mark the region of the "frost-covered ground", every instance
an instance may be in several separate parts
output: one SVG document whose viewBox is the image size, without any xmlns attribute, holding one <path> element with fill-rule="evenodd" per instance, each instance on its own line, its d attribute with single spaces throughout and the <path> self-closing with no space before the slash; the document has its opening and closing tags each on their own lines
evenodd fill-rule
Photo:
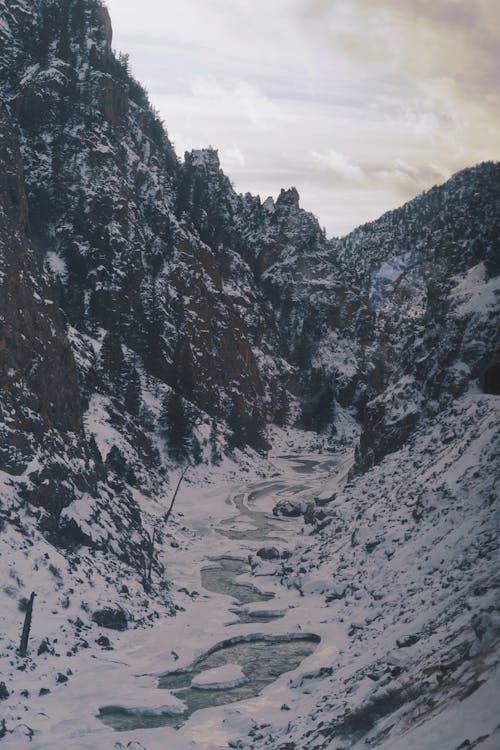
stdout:
<svg viewBox="0 0 500 750">
<path fill-rule="evenodd" d="M 117 632 L 85 624 L 77 635 L 73 626 L 84 594 L 105 601 L 106 581 L 90 578 L 67 604 L 52 584 L 58 570 L 64 581 L 64 559 L 41 540 L 37 539 L 38 571 L 32 567 L 33 553 L 12 536 L 3 535 L 2 568 L 6 571 L 2 603 L 1 673 L 11 695 L 0 706 L 8 730 L 2 746 L 81 750 L 133 748 L 214 750 L 227 747 L 320 748 L 335 750 L 375 746 L 390 750 L 451 750 L 479 746 L 483 750 L 497 750 L 499 745 L 498 590 L 498 397 L 469 392 L 432 423 L 422 426 L 402 449 L 360 478 L 349 480 L 350 452 L 320 453 L 281 435 L 268 462 L 229 475 L 228 463 L 209 481 L 182 485 L 172 529 L 162 555 L 177 611 L 174 618 L 158 612 L 150 627 Z M 195 712 L 182 726 L 115 732 L 96 718 L 100 707 L 113 705 L 157 713 L 182 713 L 182 702 L 169 690 L 158 690 L 156 674 L 182 668 L 224 639 L 258 634 L 272 635 L 316 634 L 322 640 L 294 671 L 281 675 L 255 698 Z M 233 580 L 275 595 L 273 599 L 243 603 L 202 584 L 202 569 L 216 566 L 221 556 L 252 561 L 247 571 Z M 17 610 L 16 597 L 20 590 L 38 590 L 29 657 L 21 660 L 7 645 L 17 640 L 22 614 Z M 195 677 L 200 686 L 222 688 L 242 683 L 238 665 L 231 664 Z M 303 509 L 307 518 L 274 516 L 272 508 L 285 499 Z M 240 611 L 283 614 L 267 622 L 237 621 Z M 48 634 L 53 652 L 37 655 L 37 648 Z M 267 553 L 255 555 L 265 545 Z"/>
</svg>

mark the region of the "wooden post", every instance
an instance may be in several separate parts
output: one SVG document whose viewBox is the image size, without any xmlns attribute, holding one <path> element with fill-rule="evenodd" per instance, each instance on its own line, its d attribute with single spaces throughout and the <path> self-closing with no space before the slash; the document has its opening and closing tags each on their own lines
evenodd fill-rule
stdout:
<svg viewBox="0 0 500 750">
<path fill-rule="evenodd" d="M 25 656 L 27 649 L 32 618 L 33 605 L 36 594 L 32 592 L 27 606 L 23 628 L 21 639 L 20 643 L 19 652 L 21 656 Z"/>
<path fill-rule="evenodd" d="M 164 522 L 166 526 L 168 521 L 174 505 L 176 497 L 182 481 L 188 469 L 188 466 L 186 466 L 183 471 L 181 475 L 176 488 L 169 508 L 167 512 L 164 517 Z"/>
<path fill-rule="evenodd" d="M 148 583 L 151 583 L 152 577 L 152 569 L 154 554 L 155 543 L 156 537 L 156 528 L 153 528 L 153 532 L 150 538 L 150 554 L 148 568 L 147 579 Z"/>
</svg>

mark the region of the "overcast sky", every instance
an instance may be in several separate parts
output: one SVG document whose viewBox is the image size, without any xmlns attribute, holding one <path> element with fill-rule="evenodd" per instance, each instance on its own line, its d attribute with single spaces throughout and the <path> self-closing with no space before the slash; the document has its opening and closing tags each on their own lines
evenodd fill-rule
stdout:
<svg viewBox="0 0 500 750">
<path fill-rule="evenodd" d="M 187 150 L 211 145 L 218 149 L 222 167 L 239 191 L 276 197 L 281 187 L 297 186 L 302 207 L 315 213 L 329 235 L 341 235 L 449 177 L 454 171 L 484 160 L 500 158 L 500 0 L 108 0 L 114 31 L 114 49 L 129 53 L 133 75 L 145 85 L 180 156 Z"/>
</svg>

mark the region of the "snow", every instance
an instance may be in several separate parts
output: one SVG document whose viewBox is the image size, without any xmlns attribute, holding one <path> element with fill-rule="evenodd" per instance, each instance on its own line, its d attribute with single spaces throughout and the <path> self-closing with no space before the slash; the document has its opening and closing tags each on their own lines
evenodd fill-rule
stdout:
<svg viewBox="0 0 500 750">
<path fill-rule="evenodd" d="M 488 216 L 469 211 L 467 192 L 447 227 L 443 207 L 456 186 L 441 189 L 428 209 L 361 229 L 345 245 L 320 241 L 316 220 L 293 209 L 294 191 L 277 201 L 244 199 L 263 225 L 246 229 L 235 208 L 243 199 L 228 189 L 216 194 L 236 215 L 221 223 L 242 250 L 205 246 L 173 213 L 177 179 L 165 172 L 165 152 L 146 136 L 148 112 L 131 102 L 125 125 L 116 132 L 98 119 L 99 85 L 113 79 L 93 69 L 81 44 L 77 91 L 91 102 L 85 124 L 66 125 L 56 112 L 68 67 L 55 57 L 56 40 L 52 42 L 46 70 L 16 58 L 15 80 L 36 90 L 49 117 L 36 138 L 20 133 L 29 196 L 42 185 L 63 199 L 60 215 L 46 224 L 47 269 L 65 282 L 66 264 L 53 248 L 75 247 L 89 268 L 86 309 L 92 289 L 118 291 L 131 270 L 130 310 L 142 310 L 152 292 L 165 306 L 165 359 L 171 362 L 180 314 L 195 365 L 218 354 L 208 333 L 214 321 L 222 341 L 235 330 L 248 342 L 264 394 L 258 406 L 272 406 L 276 384 L 297 382 L 297 369 L 275 353 L 279 337 L 294 352 L 311 319 L 313 348 L 304 375 L 315 369 L 357 408 L 334 406 L 336 437 L 268 428 L 273 450 L 268 460 L 240 451 L 213 470 L 204 465 L 190 470 L 167 528 L 162 521 L 180 470 L 168 457 L 154 425 L 166 387 L 146 373 L 137 354 L 124 346 L 125 358 L 138 369 L 147 419 L 137 425 L 109 393 L 92 387 L 92 373 L 105 331 L 86 320 L 81 332 L 68 328 L 85 402 L 85 434 L 94 437 L 104 459 L 116 445 L 141 481 L 105 475 L 83 451 L 68 454 L 54 469 L 62 473 L 54 515 L 21 499 L 36 470 L 44 490 L 50 452 L 36 451 L 21 477 L 0 473 L 1 518 L 0 668 L 10 694 L 1 704 L 5 747 L 154 750 L 212 750 L 219 747 L 324 749 L 335 731 L 334 746 L 432 749 L 438 744 L 453 750 L 488 733 L 482 748 L 498 739 L 493 704 L 498 692 L 498 516 L 494 473 L 498 457 L 498 399 L 480 394 L 469 382 L 488 347 L 500 290 L 481 264 L 454 279 L 450 298 L 445 290 L 439 302 L 450 324 L 450 348 L 436 356 L 436 372 L 426 370 L 427 347 L 421 375 L 412 370 L 413 342 L 434 331 L 425 318 L 434 270 L 463 268 L 472 256 L 471 239 L 455 240 L 450 229 L 460 211 L 476 221 L 467 231 L 479 241 Z M 99 708 L 112 705 L 152 717 L 184 713 L 184 703 L 174 692 L 157 689 L 158 673 L 187 668 L 232 636 L 245 643 L 263 639 L 270 652 L 308 632 L 319 638 L 314 652 L 252 699 L 196 711 L 180 728 L 138 729 L 116 734 L 98 719 Z M 363 387 L 370 389 L 368 409 L 381 407 L 387 428 L 414 416 L 417 425 L 410 439 L 363 476 L 353 476 L 353 450 L 359 436 L 359 412 L 365 407 Z M 383 356 L 409 345 L 382 387 L 385 372 L 373 373 L 373 342 L 359 340 L 356 306 L 370 289 L 375 329 Z M 203 148 L 185 157 L 205 178 L 212 199 L 223 183 L 216 150 Z M 200 693 L 242 684 L 245 675 L 236 663 L 194 677 Z M 241 562 L 228 590 L 210 590 L 201 573 L 224 557 Z M 28 656 L 16 655 L 25 601 L 33 589 L 37 594 Z M 91 615 L 109 606 L 126 613 L 127 631 L 98 627 Z M 88 208 L 89 230 L 79 241 L 72 222 L 77 194 Z M 273 599 L 236 607 L 238 583 L 272 595 Z M 58 522 L 71 530 L 73 520 L 87 542 L 59 549 Z M 245 252 L 270 264 L 257 286 Z M 51 177 L 55 132 L 61 145 L 62 180 Z M 206 456 L 210 422 L 202 412 L 196 434 Z M 276 518 L 271 514 L 279 501 L 301 511 L 297 518 Z M 131 340 L 136 321 L 121 307 L 120 330 Z M 151 583 L 145 579 L 153 529 L 158 530 Z M 262 561 L 256 554 L 261 546 L 276 546 L 279 558 Z M 438 384 L 434 403 L 423 397 L 423 381 Z M 246 382 L 244 367 L 220 399 Z M 368 728 L 360 739 L 350 725 L 351 716 Z M 251 622 L 251 615 L 280 614 L 273 622 Z M 103 229 L 113 261 L 97 245 Z M 23 404 L 25 419 L 37 417 L 31 404 Z M 268 284 L 275 289 L 276 305 L 262 290 Z M 85 36 L 87 50 L 94 46 L 93 29 Z M 299 398 L 291 398 L 290 414 L 297 415 Z M 148 263 L 153 257 L 161 267 L 151 275 Z M 375 328 L 389 322 L 385 339 Z M 33 19 L 33 2 L 22 4 Z M 145 295 L 133 295 L 135 280 Z M 6 432 L 15 420 L 4 415 Z"/>
<path fill-rule="evenodd" d="M 413 252 L 408 252 L 400 255 L 395 255 L 389 258 L 380 265 L 372 274 L 372 280 L 369 295 L 371 300 L 376 303 L 380 303 L 384 298 L 384 286 L 390 283 L 395 284 L 401 277 L 415 261 L 415 256 Z"/>
<path fill-rule="evenodd" d="M 462 318 L 473 314 L 485 316 L 489 314 L 498 313 L 500 308 L 500 275 L 487 280 L 485 265 L 481 263 L 471 269 L 463 278 L 459 278 L 452 292 L 452 297 L 455 303 L 454 313 L 457 317 Z"/>
<path fill-rule="evenodd" d="M 152 678 L 136 678 L 138 674 L 156 673 L 188 664 L 219 640 L 228 619 L 228 600 L 225 596 L 211 594 L 193 599 L 189 594 L 177 593 L 176 597 L 185 609 L 174 618 L 163 619 L 148 635 L 135 631 L 119 632 L 100 630 L 96 625 L 92 626 L 92 641 L 103 632 L 111 638 L 115 650 L 92 654 L 90 660 L 84 650 L 65 660 L 74 673 L 66 684 L 54 688 L 49 680 L 52 693 L 30 701 L 29 723 L 35 730 L 32 748 L 64 748 L 70 740 L 74 748 L 87 747 L 112 748 L 117 737 L 93 717 L 101 705 L 120 705 L 127 707 L 147 706 L 148 710 L 161 711 L 162 707 L 175 705 L 176 700 L 172 695 L 165 699 L 164 691 L 155 698 L 158 691 L 151 687 Z M 227 504 L 236 487 L 222 483 L 202 490 L 198 487 L 184 486 L 178 501 L 184 522 L 196 536 L 196 546 L 192 543 L 167 551 L 169 575 L 175 582 L 176 590 L 200 591 L 199 569 L 210 557 L 241 551 L 241 542 L 228 540 L 217 533 L 217 523 L 233 514 L 233 508 Z M 203 730 L 205 711 L 194 715 L 181 732 L 165 729 L 159 733 L 154 730 L 136 730 L 130 738 L 138 740 L 151 750 L 162 747 L 167 735 L 173 747 L 193 747 L 194 737 L 199 738 L 195 746 L 212 748 L 215 734 Z M 46 629 L 45 621 L 36 616 L 34 620 L 33 647 Z M 238 634 L 252 636 L 256 627 L 247 624 L 238 627 Z M 287 626 L 280 627 L 280 633 L 293 632 L 298 625 L 296 615 Z M 24 684 L 22 672 L 17 675 L 13 696 L 18 695 Z M 224 722 L 224 709 L 214 709 L 218 718 L 211 720 L 220 728 Z M 242 675 L 222 672 L 222 679 L 239 679 Z M 297 601 L 298 596 L 292 592 L 291 596 L 284 590 L 285 600 Z M 7 704 L 6 717 L 10 727 L 13 715 Z M 62 671 L 62 665 L 56 661 L 50 672 Z M 8 630 L 16 629 L 18 618 L 14 618 Z M 223 735 L 230 738 L 234 732 L 227 727 Z M 14 741 L 13 736 L 8 736 L 6 747 Z M 265 586 L 277 590 L 280 585 L 276 582 L 271 586 Z M 50 600 L 50 585 L 44 589 Z M 295 610 L 285 605 L 286 611 L 294 614 Z M 42 589 L 41 585 L 32 580 L 38 591 Z M 295 528 L 299 532 L 300 522 L 294 522 Z M 287 524 L 288 536 L 293 527 Z M 250 578 L 249 574 L 241 577 L 243 581 Z M 54 657 L 45 657 L 51 664 Z M 253 542 L 254 550 L 259 542 Z M 65 612 L 60 622 L 66 619 Z"/>
<path fill-rule="evenodd" d="M 498 718 L 498 697 L 500 693 L 500 667 L 497 665 L 490 680 L 482 686 L 465 702 L 456 702 L 441 713 L 435 716 L 431 716 L 427 722 L 417 725 L 411 733 L 386 744 L 383 750 L 421 750 L 425 748 L 439 747 L 444 748 L 458 748 L 459 738 L 465 738 L 471 744 L 481 737 L 485 738 L 479 745 L 486 750 L 497 750 L 500 742 L 500 736 Z M 353 746 L 357 749 L 363 747 L 360 743 Z M 330 750 L 337 750 L 334 746 Z"/>
<path fill-rule="evenodd" d="M 63 258 L 54 251 L 49 251 L 46 255 L 46 262 L 49 268 L 54 275 L 59 276 L 66 276 L 67 273 L 66 264 Z"/>
</svg>

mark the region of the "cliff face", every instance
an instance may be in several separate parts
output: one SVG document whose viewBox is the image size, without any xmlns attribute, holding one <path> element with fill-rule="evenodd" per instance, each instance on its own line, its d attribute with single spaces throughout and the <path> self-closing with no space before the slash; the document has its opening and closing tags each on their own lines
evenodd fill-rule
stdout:
<svg viewBox="0 0 500 750">
<path fill-rule="evenodd" d="M 35 459 L 43 442 L 55 440 L 55 451 L 64 451 L 64 444 L 58 440 L 58 435 L 71 435 L 77 448 L 83 436 L 83 416 L 76 368 L 60 312 L 48 280 L 42 270 L 42 266 L 28 239 L 28 206 L 24 189 L 23 168 L 16 137 L 16 129 L 3 106 L 0 112 L 0 157 L 2 165 L 0 192 L 0 209 L 2 221 L 0 226 L 1 268 L 0 314 L 1 318 L 0 385 L 2 393 L 2 409 L 1 470 L 20 476 Z M 32 474 L 32 482 L 38 476 L 36 470 Z M 42 501 L 40 494 L 36 500 Z"/>
<path fill-rule="evenodd" d="M 124 564 L 141 573 L 147 564 L 147 542 L 138 507 L 127 488 L 117 486 L 111 473 L 107 472 L 93 438 L 84 429 L 84 409 L 76 364 L 53 284 L 43 270 L 41 261 L 29 238 L 29 211 L 25 192 L 23 170 L 14 124 L 2 105 L 0 113 L 0 156 L 3 168 L 0 189 L 0 310 L 1 332 L 0 363 L 1 411 L 0 434 L 0 469 L 1 521 L 13 524 L 29 538 L 37 528 L 58 549 L 67 549 L 69 555 L 83 544 L 92 556 L 104 554 L 120 539 L 114 555 Z"/>
</svg>

